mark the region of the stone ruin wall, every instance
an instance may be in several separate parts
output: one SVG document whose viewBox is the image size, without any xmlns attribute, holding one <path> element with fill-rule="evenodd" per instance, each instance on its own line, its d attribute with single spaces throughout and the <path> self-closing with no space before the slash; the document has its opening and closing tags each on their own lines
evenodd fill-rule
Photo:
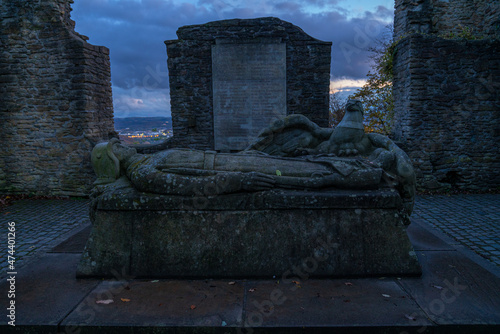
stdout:
<svg viewBox="0 0 500 334">
<path fill-rule="evenodd" d="M 95 143 L 108 139 L 108 135 L 114 135 L 113 109 L 110 76 L 109 49 L 86 43 L 87 38 L 74 31 L 75 24 L 70 18 L 72 0 L 24 1 L 1 1 L 0 6 L 0 42 L 2 49 L 0 56 L 0 138 L 0 193 L 26 193 L 79 196 L 88 194 L 95 177 L 90 162 L 90 153 Z"/>
<path fill-rule="evenodd" d="M 446 35 L 450 33 L 458 34 L 466 27 L 472 29 L 474 34 L 486 37 L 498 37 L 500 30 L 500 6 L 498 1 L 478 0 L 395 0 L 395 11 L 394 30 L 396 38 L 412 32 L 419 32 L 427 34 L 431 34 Z"/>
<path fill-rule="evenodd" d="M 286 43 L 287 114 L 299 113 L 305 115 L 322 127 L 328 127 L 328 115 L 331 51 L 331 43 L 317 40 L 307 35 L 299 28 L 289 23 L 276 18 L 259 18 L 261 19 L 216 21 L 201 25 L 184 26 L 177 30 L 178 40 L 166 41 L 168 58 L 172 119 L 174 136 L 169 144 L 171 146 L 201 149 L 214 149 L 214 137 L 212 85 L 212 68 L 211 51 L 217 37 L 246 40 L 260 38 L 279 38 Z"/>
<path fill-rule="evenodd" d="M 396 139 L 403 143 L 416 168 L 419 188 L 423 190 L 444 190 L 449 189 L 483 191 L 500 187 L 500 75 L 499 2 L 481 1 L 427 1 L 396 1 L 395 24 L 395 37 L 403 36 L 394 59 L 394 91 L 396 118 L 394 134 Z M 451 33 L 459 34 L 459 25 L 471 27 L 475 34 L 482 36 L 480 40 L 446 39 L 439 37 Z"/>
</svg>

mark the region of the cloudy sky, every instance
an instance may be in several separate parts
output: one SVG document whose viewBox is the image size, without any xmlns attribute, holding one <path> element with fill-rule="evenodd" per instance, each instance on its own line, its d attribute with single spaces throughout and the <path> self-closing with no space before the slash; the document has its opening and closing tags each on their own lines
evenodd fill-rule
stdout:
<svg viewBox="0 0 500 334">
<path fill-rule="evenodd" d="M 341 90 L 346 95 L 362 85 L 370 66 L 367 49 L 371 46 L 387 32 L 386 26 L 393 21 L 393 0 L 232 0 L 75 0 L 73 6 L 72 19 L 76 21 L 76 31 L 89 37 L 89 42 L 95 45 L 104 45 L 110 49 L 111 67 L 115 117 L 160 116 L 170 116 L 170 106 L 166 48 L 163 42 L 170 39 L 177 39 L 176 30 L 183 25 L 201 24 L 216 20 L 273 16 L 297 25 L 314 38 L 332 42 L 331 87 L 333 91 Z"/>
</svg>

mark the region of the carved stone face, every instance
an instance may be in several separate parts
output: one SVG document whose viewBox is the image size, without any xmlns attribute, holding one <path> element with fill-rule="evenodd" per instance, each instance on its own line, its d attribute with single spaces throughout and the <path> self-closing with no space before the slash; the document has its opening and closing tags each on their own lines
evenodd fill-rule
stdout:
<svg viewBox="0 0 500 334">
<path fill-rule="evenodd" d="M 122 143 L 117 142 L 113 144 L 113 152 L 119 161 L 123 161 L 132 156 L 136 154 L 137 154 L 137 150 L 134 148 L 129 147 L 121 144 Z"/>
<path fill-rule="evenodd" d="M 347 102 L 346 106 L 346 110 L 350 112 L 358 111 L 362 113 L 363 113 L 363 109 L 361 101 L 353 99 L 349 99 Z"/>
</svg>

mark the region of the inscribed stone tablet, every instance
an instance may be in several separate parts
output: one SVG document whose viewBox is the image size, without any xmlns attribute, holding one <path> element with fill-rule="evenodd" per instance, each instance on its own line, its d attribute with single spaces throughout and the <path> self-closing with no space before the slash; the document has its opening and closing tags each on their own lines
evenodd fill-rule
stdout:
<svg viewBox="0 0 500 334">
<path fill-rule="evenodd" d="M 271 121 L 286 115 L 286 44 L 277 42 L 275 38 L 268 40 L 262 40 L 258 43 L 253 42 L 245 43 L 240 40 L 236 43 L 218 40 L 216 45 L 212 47 L 213 106 L 214 116 L 214 139 L 215 149 L 224 151 L 233 150 L 243 150 L 255 139 L 261 130 L 269 125 Z"/>
</svg>

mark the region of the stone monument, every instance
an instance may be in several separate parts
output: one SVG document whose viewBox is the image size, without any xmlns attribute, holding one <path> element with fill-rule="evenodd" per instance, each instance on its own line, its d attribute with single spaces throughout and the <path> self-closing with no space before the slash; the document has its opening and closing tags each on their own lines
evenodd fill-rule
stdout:
<svg viewBox="0 0 500 334">
<path fill-rule="evenodd" d="M 269 17 L 254 19 L 236 19 L 211 22 L 200 25 L 184 26 L 177 30 L 178 39 L 166 41 L 167 48 L 172 118 L 174 136 L 167 147 L 186 147 L 205 150 L 238 151 L 245 149 L 257 136 L 259 131 L 272 121 L 290 114 L 302 114 L 321 126 L 328 126 L 331 49 L 331 42 L 324 42 L 313 38 L 294 25 L 276 18 Z"/>
<path fill-rule="evenodd" d="M 273 122 L 247 149 L 238 153 L 226 153 L 189 149 L 171 149 L 148 155 L 137 153 L 135 149 L 123 145 L 116 139 L 96 145 L 92 153 L 93 165 L 98 176 L 91 206 L 92 231 L 78 268 L 78 276 L 112 276 L 114 272 L 150 277 L 266 277 L 280 275 L 293 267 L 308 263 L 311 276 L 419 275 L 421 269 L 405 231 L 413 206 L 415 177 L 409 158 L 388 138 L 375 134 L 366 134 L 360 128 L 363 112 L 359 101 L 349 101 L 345 118 L 336 130 L 320 127 L 302 115 L 291 115 Z"/>
</svg>

